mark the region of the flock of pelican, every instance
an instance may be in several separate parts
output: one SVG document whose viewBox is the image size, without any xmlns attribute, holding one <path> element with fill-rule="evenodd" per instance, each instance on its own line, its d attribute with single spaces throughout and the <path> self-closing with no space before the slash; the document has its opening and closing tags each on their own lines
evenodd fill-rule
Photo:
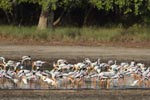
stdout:
<svg viewBox="0 0 150 100">
<path fill-rule="evenodd" d="M 108 88 L 106 89 L 118 87 L 119 88 L 129 87 L 148 88 L 150 87 L 150 67 L 146 66 L 142 63 L 138 63 L 134 61 L 128 62 L 123 62 L 119 63 L 116 61 L 112 60 L 108 60 L 108 62 L 106 63 L 100 61 L 102 60 L 98 59 L 97 60 L 92 62 L 89 58 L 86 58 L 82 61 L 74 64 L 70 64 L 64 59 L 59 59 L 55 62 L 54 62 L 52 67 L 48 62 L 39 60 L 35 61 L 32 60 L 30 56 L 23 56 L 19 61 L 7 60 L 4 57 L 0 57 L 0 89 L 6 89 L 6 88 L 10 89 L 15 88 L 20 89 L 25 88 L 29 89 L 58 88 Z M 43 70 L 44 64 L 48 63 L 50 70 Z"/>
</svg>

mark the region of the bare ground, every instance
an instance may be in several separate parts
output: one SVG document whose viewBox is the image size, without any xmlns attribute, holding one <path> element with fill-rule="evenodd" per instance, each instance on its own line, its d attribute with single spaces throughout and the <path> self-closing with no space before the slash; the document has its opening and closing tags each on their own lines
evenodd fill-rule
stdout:
<svg viewBox="0 0 150 100">
<path fill-rule="evenodd" d="M 32 58 L 37 59 L 46 59 L 48 60 L 62 58 L 73 60 L 75 60 L 82 59 L 86 57 L 91 57 L 89 58 L 94 59 L 101 58 L 105 60 L 105 59 L 109 59 L 126 60 L 149 61 L 150 61 L 150 49 L 146 48 L 133 48 L 115 47 L 94 47 L 76 46 L 51 46 L 33 45 L 27 45 L 29 46 L 23 45 L 0 45 L 0 56 L 3 56 L 9 59 L 19 59 L 24 55 L 30 55 Z"/>
<path fill-rule="evenodd" d="M 0 90 L 0 99 L 3 100 L 10 100 L 8 99 L 15 100 L 150 100 L 150 94 L 149 96 L 150 90 Z"/>
</svg>

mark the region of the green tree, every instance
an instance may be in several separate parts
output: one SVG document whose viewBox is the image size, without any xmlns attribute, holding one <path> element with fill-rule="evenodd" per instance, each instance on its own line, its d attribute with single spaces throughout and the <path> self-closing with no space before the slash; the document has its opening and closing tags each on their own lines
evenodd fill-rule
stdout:
<svg viewBox="0 0 150 100">
<path fill-rule="evenodd" d="M 3 9 L 6 15 L 8 23 L 10 23 L 11 22 L 9 17 L 8 13 L 10 13 L 12 9 L 12 2 L 9 1 L 11 0 L 0 0 L 0 8 Z"/>
<path fill-rule="evenodd" d="M 79 8 L 84 11 L 83 25 L 85 25 L 91 20 L 92 22 L 92 19 L 90 17 L 95 9 L 102 10 L 106 12 L 113 11 L 117 13 L 120 13 L 125 15 L 132 14 L 136 16 L 148 16 L 150 11 L 150 0 L 0 0 L 0 9 L 1 7 L 4 11 L 7 17 L 8 22 L 11 23 L 11 19 L 13 19 L 13 22 L 16 22 L 17 16 L 17 12 L 16 10 L 20 8 L 15 8 L 22 3 L 34 3 L 40 5 L 41 11 L 41 13 L 39 17 L 38 28 L 39 29 L 46 29 L 46 28 L 54 26 L 58 24 L 62 18 L 62 17 L 65 13 L 71 13 L 69 12 L 73 9 Z M 61 13 L 60 11 L 60 16 L 56 16 L 59 18 L 55 18 L 55 22 L 54 19 L 54 11 L 59 8 L 63 9 Z"/>
<path fill-rule="evenodd" d="M 52 26 L 52 24 L 54 16 L 53 11 L 56 10 L 57 6 L 56 8 L 56 4 L 57 0 L 38 0 L 37 4 L 38 3 L 40 6 L 41 4 L 41 12 L 38 25 L 38 29 L 45 29 L 49 26 Z"/>
<path fill-rule="evenodd" d="M 11 10 L 11 5 L 12 7 L 10 0 L 0 0 L 0 8 L 1 8 L 5 10 Z"/>
<path fill-rule="evenodd" d="M 54 17 L 53 13 L 54 9 L 55 11 L 57 7 L 56 4 L 58 0 L 13 0 L 14 4 L 17 5 L 21 4 L 22 3 L 32 3 L 39 4 L 41 7 L 41 13 L 39 19 L 38 25 L 38 29 L 46 29 L 47 27 L 52 25 L 53 17 Z M 4 0 L 0 1 L 3 3 L 2 8 L 4 9 L 8 8 L 6 9 L 12 9 L 12 4 L 12 0 L 7 0 L 7 2 Z M 6 7 L 4 6 L 7 5 Z M 9 4 L 10 2 L 11 4 Z M 14 8 L 15 10 L 15 7 Z"/>
<path fill-rule="evenodd" d="M 89 0 L 90 3 L 94 6 L 99 9 L 102 9 L 107 11 L 110 10 L 114 10 L 114 7 L 117 7 L 122 10 L 124 14 L 131 13 L 135 13 L 133 14 L 138 15 L 144 13 L 145 13 L 146 10 L 150 10 L 150 0 Z M 143 8 L 145 9 L 142 9 Z"/>
<path fill-rule="evenodd" d="M 39 6 L 40 4 L 42 8 L 40 18 L 39 17 L 38 29 L 45 29 L 49 26 L 50 27 L 54 26 L 59 23 L 61 19 L 65 12 L 69 11 L 71 8 L 75 8 L 80 5 L 82 0 L 38 0 L 37 4 L 38 2 Z M 59 7 L 63 8 L 63 10 L 58 18 L 54 21 L 54 11 Z"/>
</svg>

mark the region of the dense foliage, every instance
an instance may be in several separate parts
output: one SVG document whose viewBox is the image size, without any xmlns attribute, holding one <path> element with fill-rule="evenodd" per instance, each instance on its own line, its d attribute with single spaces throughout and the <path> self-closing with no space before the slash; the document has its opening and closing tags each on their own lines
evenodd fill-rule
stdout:
<svg viewBox="0 0 150 100">
<path fill-rule="evenodd" d="M 70 25 L 79 26 L 90 25 L 88 26 L 95 25 L 120 25 L 129 26 L 135 24 L 135 23 L 142 24 L 146 25 L 150 23 L 150 0 L 0 0 L 0 23 L 3 24 L 24 25 L 34 25 L 38 24 L 43 25 L 47 28 L 50 23 L 52 26 L 61 25 Z"/>
</svg>

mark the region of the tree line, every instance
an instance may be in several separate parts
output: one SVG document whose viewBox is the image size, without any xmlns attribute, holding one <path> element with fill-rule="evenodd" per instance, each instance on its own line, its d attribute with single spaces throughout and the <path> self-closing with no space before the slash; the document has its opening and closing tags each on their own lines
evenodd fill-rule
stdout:
<svg viewBox="0 0 150 100">
<path fill-rule="evenodd" d="M 108 25 L 108 26 L 113 24 L 118 25 L 129 26 L 135 23 L 137 23 L 147 25 L 150 23 L 150 0 L 0 0 L 0 24 L 17 25 L 37 25 L 38 29 L 42 29 L 51 28 L 58 26 L 63 26 L 68 25 L 81 27 L 84 26 L 94 26 L 92 25 L 101 26 Z"/>
</svg>

